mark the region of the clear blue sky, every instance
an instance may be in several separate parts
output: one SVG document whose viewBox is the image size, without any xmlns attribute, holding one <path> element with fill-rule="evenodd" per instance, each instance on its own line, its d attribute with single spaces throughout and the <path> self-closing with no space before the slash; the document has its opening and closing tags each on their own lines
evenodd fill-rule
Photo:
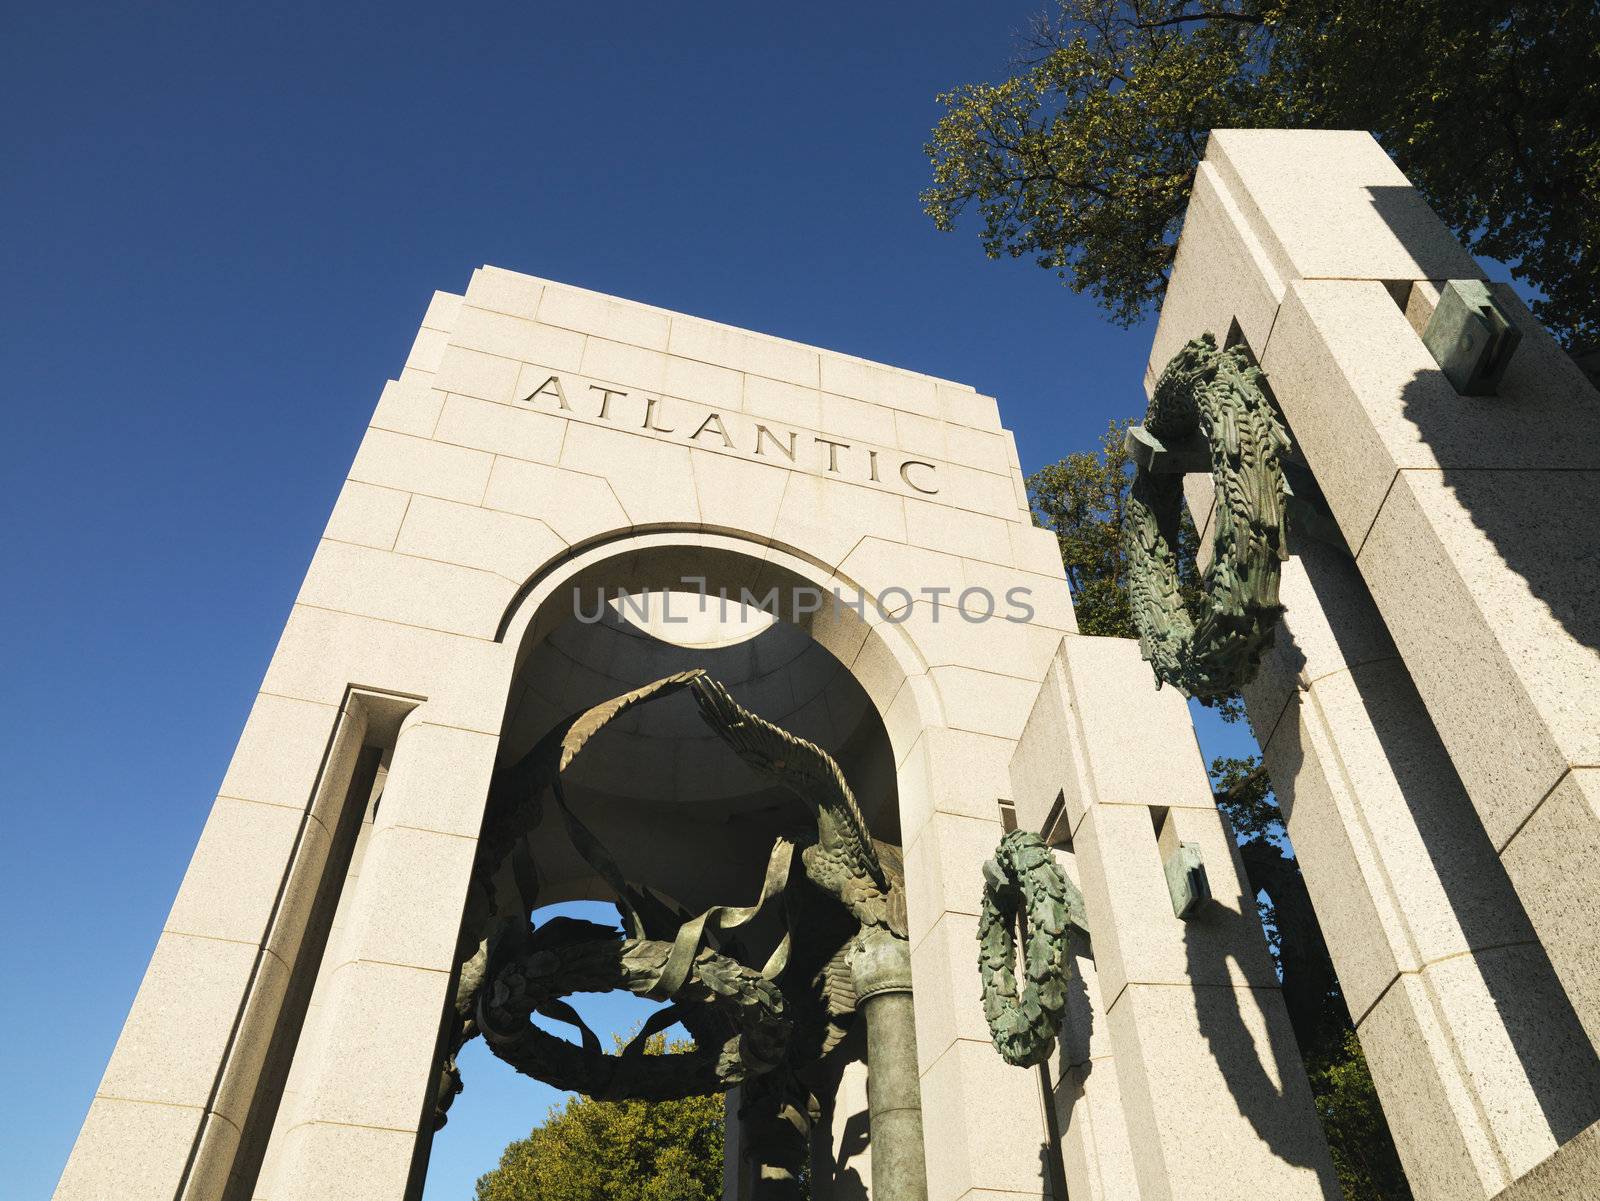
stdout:
<svg viewBox="0 0 1600 1201">
<path fill-rule="evenodd" d="M 998 397 L 1028 470 L 1093 442 L 1108 420 L 1143 410 L 1139 381 L 1151 327 L 1122 332 L 1032 264 L 985 261 L 972 232 L 936 234 L 918 205 L 937 90 L 1004 73 L 1015 32 L 1040 3 L 538 4 L 10 5 L 0 29 L 0 133 L 6 509 L 0 786 L 6 841 L 0 1018 L 12 1104 L 0 1134 L 7 1197 L 48 1196 L 113 1043 L 318 535 L 384 379 L 397 373 L 431 291 L 463 289 L 473 266 L 492 263 L 968 382 Z M 549 1091 L 474 1084 L 437 1154 L 429 1198 L 466 1197 L 503 1142 L 543 1114 Z"/>
</svg>

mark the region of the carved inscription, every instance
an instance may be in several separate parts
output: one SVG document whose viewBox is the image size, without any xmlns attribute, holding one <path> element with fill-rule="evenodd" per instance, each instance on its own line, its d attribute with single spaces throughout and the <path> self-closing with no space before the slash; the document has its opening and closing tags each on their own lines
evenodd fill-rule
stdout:
<svg viewBox="0 0 1600 1201">
<path fill-rule="evenodd" d="M 732 452 L 812 472 L 877 483 L 896 479 L 912 492 L 933 497 L 940 492 L 936 463 L 793 428 L 773 422 L 585 381 L 553 373 L 517 399 L 518 404 L 558 413 L 563 412 L 659 437 L 677 439 L 698 447 Z"/>
</svg>

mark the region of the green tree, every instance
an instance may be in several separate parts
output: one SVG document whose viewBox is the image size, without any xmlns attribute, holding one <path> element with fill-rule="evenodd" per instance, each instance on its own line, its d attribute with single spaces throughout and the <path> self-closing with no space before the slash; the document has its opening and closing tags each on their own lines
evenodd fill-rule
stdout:
<svg viewBox="0 0 1600 1201">
<path fill-rule="evenodd" d="M 1533 306 L 1540 318 L 1572 347 L 1600 342 L 1600 6 L 1585 0 L 1058 0 L 1054 14 L 1037 22 L 1009 79 L 961 86 L 939 97 L 946 110 L 926 147 L 934 172 L 923 203 L 938 227 L 951 230 L 964 210 L 977 210 L 988 255 L 1032 256 L 1079 292 L 1089 291 L 1122 324 L 1138 320 L 1163 293 L 1194 173 L 1210 129 L 1222 127 L 1353 128 L 1371 130 L 1449 225 L 1476 253 L 1500 260 L 1540 293 Z"/>
<path fill-rule="evenodd" d="M 498 1166 L 477 1180 L 476 1201 L 719 1201 L 722 1195 L 724 1102 L 721 1094 L 658 1102 L 601 1101 L 576 1096 L 552 1108 L 541 1125 L 505 1148 Z M 647 1041 L 646 1054 L 662 1054 L 679 1048 L 658 1035 Z"/>
<path fill-rule="evenodd" d="M 1257 893 L 1263 926 L 1281 973 L 1286 1007 L 1308 1070 L 1317 1107 L 1347 1201 L 1405 1201 L 1411 1197 L 1299 868 L 1291 852 L 1270 779 L 1259 754 L 1212 760 L 1210 772 L 1215 799 L 1235 831 L 1250 885 Z M 1081 632 L 1106 636 L 1137 637 L 1126 596 L 1126 568 L 1121 546 L 1121 518 L 1131 475 L 1122 437 L 1128 423 L 1114 423 L 1102 438 L 1100 452 L 1078 452 L 1028 477 L 1028 493 L 1036 523 L 1055 532 L 1062 551 Z M 1179 543 L 1181 586 L 1192 600 L 1200 584 L 1195 564 L 1196 533 L 1186 516 Z M 1237 696 L 1219 707 L 1225 720 L 1244 720 L 1242 701 Z"/>
</svg>

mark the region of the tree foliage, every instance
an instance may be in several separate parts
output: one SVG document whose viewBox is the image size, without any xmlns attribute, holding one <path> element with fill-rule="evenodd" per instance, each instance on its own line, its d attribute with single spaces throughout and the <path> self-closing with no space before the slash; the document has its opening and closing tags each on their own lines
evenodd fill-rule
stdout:
<svg viewBox="0 0 1600 1201">
<path fill-rule="evenodd" d="M 476 1201 L 721 1201 L 723 1179 L 723 1097 L 716 1095 L 661 1102 L 601 1101 L 576 1096 L 552 1108 L 541 1126 L 507 1146 L 497 1167 L 477 1180 Z M 649 1039 L 645 1054 L 662 1054 L 671 1049 L 660 1034 Z"/>
<path fill-rule="evenodd" d="M 1133 323 L 1162 296 L 1194 175 L 1210 129 L 1233 127 L 1370 129 L 1453 230 L 1477 253 L 1502 261 L 1542 294 L 1533 304 L 1538 316 L 1572 346 L 1600 341 L 1600 6 L 1586 0 L 1059 0 L 1055 13 L 1037 22 L 1008 80 L 961 86 L 939 97 L 946 110 L 926 147 L 934 173 L 923 204 L 939 228 L 952 229 L 964 210 L 977 210 L 988 255 L 1032 256 L 1079 292 L 1090 292 L 1121 324 Z"/>
<path fill-rule="evenodd" d="M 1214 759 L 1209 768 L 1215 799 L 1235 832 L 1251 888 L 1256 892 L 1264 930 L 1280 970 L 1286 1007 L 1308 1070 L 1316 1103 L 1347 1201 L 1408 1201 L 1410 1194 L 1297 863 L 1293 857 L 1269 775 L 1259 754 Z M 1113 423 L 1101 440 L 1100 452 L 1078 452 L 1031 475 L 1026 483 L 1036 523 L 1055 532 L 1061 549 L 1081 633 L 1136 638 L 1126 593 L 1126 566 L 1121 547 L 1121 518 L 1131 475 L 1122 437 L 1128 423 Z M 1201 584 L 1195 562 L 1197 535 L 1186 514 L 1178 545 L 1180 585 L 1191 601 Z M 1220 706 L 1224 720 L 1244 720 L 1242 701 L 1236 697 Z"/>
</svg>

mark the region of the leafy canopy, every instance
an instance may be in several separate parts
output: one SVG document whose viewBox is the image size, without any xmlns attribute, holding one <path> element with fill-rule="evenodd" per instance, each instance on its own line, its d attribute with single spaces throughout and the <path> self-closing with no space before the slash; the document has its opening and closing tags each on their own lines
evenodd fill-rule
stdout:
<svg viewBox="0 0 1600 1201">
<path fill-rule="evenodd" d="M 1055 14 L 1036 23 L 1011 77 L 997 84 L 966 84 L 938 97 L 946 109 L 926 147 L 934 172 L 923 205 L 939 228 L 949 230 L 969 208 L 982 220 L 981 244 L 990 256 L 1032 256 L 1079 292 L 1090 292 L 1118 323 L 1133 324 L 1162 296 L 1193 179 L 1209 130 L 1221 127 L 1350 128 L 1371 130 L 1452 229 L 1477 253 L 1504 262 L 1542 294 L 1533 307 L 1541 320 L 1572 346 L 1600 342 L 1600 8 L 1590 0 L 1058 0 Z"/>
<path fill-rule="evenodd" d="M 578 1096 L 552 1108 L 541 1126 L 505 1148 L 499 1166 L 477 1180 L 476 1201 L 721 1201 L 723 1180 L 723 1097 L 717 1094 L 670 1101 L 599 1101 Z M 647 1041 L 645 1054 L 662 1054 L 672 1049 L 661 1034 Z"/>
</svg>

